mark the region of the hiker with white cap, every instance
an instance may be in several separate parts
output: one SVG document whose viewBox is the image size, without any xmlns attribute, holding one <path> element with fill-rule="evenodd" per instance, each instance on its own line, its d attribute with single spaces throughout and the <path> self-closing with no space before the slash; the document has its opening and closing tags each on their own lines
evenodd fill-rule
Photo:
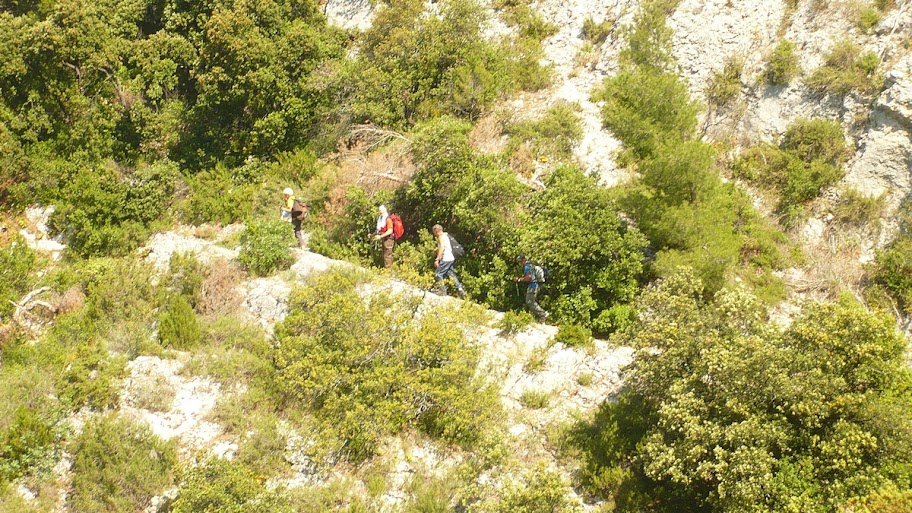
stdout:
<svg viewBox="0 0 912 513">
<path fill-rule="evenodd" d="M 306 246 L 301 226 L 303 221 L 309 213 L 309 205 L 297 199 L 294 194 L 292 188 L 285 188 L 283 191 L 283 200 L 281 210 L 281 219 L 292 224 L 294 233 L 298 246 L 302 248 Z"/>
<path fill-rule="evenodd" d="M 295 198 L 294 193 L 292 189 L 286 187 L 283 191 L 283 196 L 281 208 L 281 220 L 287 222 L 292 222 L 292 215 L 291 211 L 294 205 Z"/>
</svg>

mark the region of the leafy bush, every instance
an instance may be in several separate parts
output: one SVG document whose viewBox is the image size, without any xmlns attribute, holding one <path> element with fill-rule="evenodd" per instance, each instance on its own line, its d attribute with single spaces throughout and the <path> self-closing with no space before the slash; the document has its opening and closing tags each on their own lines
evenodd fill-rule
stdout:
<svg viewBox="0 0 912 513">
<path fill-rule="evenodd" d="M 540 120 L 518 122 L 507 127 L 505 131 L 511 138 L 511 146 L 517 147 L 519 143 L 528 142 L 534 149 L 536 158 L 543 156 L 558 159 L 566 159 L 571 157 L 574 145 L 582 138 L 583 132 L 582 122 L 578 113 L 579 105 L 562 102 L 550 108 Z"/>
<path fill-rule="evenodd" d="M 191 194 L 181 206 L 182 217 L 184 221 L 195 224 L 208 223 L 228 224 L 240 221 L 252 213 L 254 205 L 253 200 L 257 189 L 257 185 L 244 183 L 234 176 L 225 166 L 220 164 L 214 168 L 197 174 L 187 179 L 191 189 Z"/>
<path fill-rule="evenodd" d="M 191 349 L 199 344 L 202 339 L 202 333 L 195 312 L 184 296 L 175 294 L 169 300 L 159 317 L 159 339 L 163 346 L 183 350 Z"/>
<path fill-rule="evenodd" d="M 537 40 L 553 29 L 531 10 L 520 11 L 524 35 L 519 39 L 524 51 L 513 53 L 487 42 L 481 33 L 481 25 L 485 17 L 482 8 L 472 0 L 447 0 L 438 4 L 436 14 L 428 14 L 422 2 L 409 0 L 392 4 L 378 11 L 370 29 L 365 33 L 358 60 L 342 72 L 342 86 L 348 97 L 340 106 L 346 118 L 349 114 L 353 122 L 370 121 L 383 126 L 402 127 L 443 114 L 475 118 L 503 92 L 510 91 L 515 85 L 529 82 L 517 73 L 533 73 L 542 66 L 528 56 L 541 52 Z"/>
<path fill-rule="evenodd" d="M 882 287 L 893 300 L 899 310 L 907 315 L 912 314 L 912 264 L 908 257 L 912 248 L 912 238 L 904 234 L 898 237 L 885 248 L 877 252 L 873 264 L 868 267 L 868 277 L 872 284 L 878 287 Z"/>
<path fill-rule="evenodd" d="M 465 444 L 476 441 L 496 410 L 495 390 L 476 381 L 477 349 L 465 340 L 458 322 L 460 313 L 439 308 L 433 316 L 415 317 L 411 314 L 421 297 L 388 296 L 379 292 L 363 299 L 359 292 L 360 277 L 340 272 L 331 272 L 312 278 L 307 286 L 292 294 L 289 317 L 276 329 L 280 343 L 275 358 L 278 374 L 275 384 L 287 400 L 315 412 L 319 421 L 324 455 L 338 455 L 357 461 L 372 456 L 381 438 L 411 425 L 433 436 Z"/>
<path fill-rule="evenodd" d="M 178 461 L 174 444 L 164 442 L 154 435 L 148 427 L 119 417 L 114 414 L 107 414 L 88 421 L 80 435 L 74 440 L 72 492 L 68 499 L 71 507 L 79 511 L 118 512 L 142 510 L 149 506 L 152 497 L 162 493 L 172 481 L 173 475 L 172 471 Z"/>
<path fill-rule="evenodd" d="M 841 126 L 837 121 L 799 119 L 791 124 L 784 135 L 779 148 L 764 146 L 753 148 L 745 152 L 733 165 L 734 175 L 761 183 L 778 191 L 780 196 L 777 210 L 782 215 L 785 226 L 794 226 L 800 218 L 799 212 L 802 205 L 819 196 L 821 190 L 838 182 L 844 175 L 842 165 L 846 158 L 846 148 Z"/>
<path fill-rule="evenodd" d="M 0 247 L 0 318 L 7 318 L 13 312 L 13 306 L 10 302 L 20 300 L 23 294 L 27 293 L 32 283 L 32 274 L 36 269 L 38 261 L 36 253 L 28 247 L 23 237 L 17 236 L 6 247 Z"/>
<path fill-rule="evenodd" d="M 869 33 L 882 21 L 883 15 L 880 10 L 872 6 L 867 6 L 862 8 L 858 14 L 858 17 L 856 23 L 858 27 L 862 32 Z"/>
<path fill-rule="evenodd" d="M 65 405 L 74 411 L 86 406 L 99 410 L 103 410 L 117 403 L 119 388 L 118 380 L 126 374 L 126 362 L 124 358 L 112 356 L 99 344 L 93 341 L 87 344 L 80 344 L 70 350 L 67 355 L 67 367 L 59 374 L 57 387 L 60 399 Z"/>
<path fill-rule="evenodd" d="M 583 23 L 582 34 L 585 39 L 595 45 L 601 44 L 607 39 L 614 27 L 615 22 L 609 19 L 604 20 L 597 24 L 591 16 L 587 16 Z"/>
<path fill-rule="evenodd" d="M 605 82 L 602 90 L 595 99 L 605 100 L 602 109 L 603 123 L 638 157 L 643 158 L 657 153 L 659 144 L 671 138 L 682 140 L 692 138 L 697 126 L 696 115 L 699 109 L 696 103 L 691 100 L 686 84 L 672 73 L 657 73 L 646 66 L 631 69 L 625 69 Z"/>
<path fill-rule="evenodd" d="M 834 218 L 839 222 L 848 225 L 862 227 L 872 224 L 877 224 L 885 208 L 886 198 L 885 194 L 878 196 L 867 196 L 863 193 L 855 189 L 847 189 L 842 192 L 838 201 L 833 210 Z"/>
<path fill-rule="evenodd" d="M 743 511 L 759 507 L 778 511 L 793 506 L 802 511 L 841 511 L 850 498 L 864 496 L 892 484 L 907 488 L 902 469 L 912 464 L 912 429 L 894 429 L 912 410 L 912 402 L 906 393 L 912 374 L 904 362 L 905 341 L 895 330 L 893 319 L 868 312 L 848 299 L 833 304 L 808 304 L 787 330 L 768 323 L 756 299 L 744 290 L 720 292 L 711 304 L 699 300 L 702 284 L 687 272 L 663 281 L 643 294 L 638 303 L 639 319 L 624 341 L 639 349 L 618 404 L 605 406 L 599 433 L 587 452 L 603 463 L 586 462 L 588 478 L 634 511 L 648 504 L 656 511 L 696 511 L 707 506 L 717 511 Z"/>
<path fill-rule="evenodd" d="M 709 104 L 721 107 L 728 105 L 737 97 L 741 90 L 741 78 L 744 62 L 742 58 L 737 56 L 730 56 L 725 61 L 723 70 L 714 72 L 708 83 L 706 95 Z"/>
<path fill-rule="evenodd" d="M 817 69 L 807 80 L 807 85 L 814 90 L 822 94 L 831 94 L 839 96 L 844 96 L 854 89 L 864 94 L 876 92 L 882 86 L 883 80 L 875 76 L 876 71 L 880 64 L 880 59 L 874 52 L 868 51 L 863 53 L 860 47 L 848 40 L 841 40 L 835 44 L 825 58 L 824 65 Z"/>
<path fill-rule="evenodd" d="M 496 326 L 499 329 L 502 336 L 507 336 L 520 333 L 533 323 L 534 319 L 531 313 L 525 310 L 520 311 L 506 311 L 503 316 Z"/>
<path fill-rule="evenodd" d="M 536 512 L 569 513 L 578 510 L 579 505 L 568 497 L 568 486 L 557 472 L 538 468 L 525 477 L 525 482 L 521 485 L 513 484 L 505 490 L 502 498 L 492 511 L 499 513 L 532 513 Z"/>
<path fill-rule="evenodd" d="M 203 281 L 207 270 L 200 262 L 193 253 L 184 253 L 176 252 L 171 255 L 169 263 L 169 271 L 165 281 L 165 286 L 170 292 L 184 297 L 191 306 L 195 308 L 199 306 L 202 300 L 202 291 Z"/>
<path fill-rule="evenodd" d="M 151 265 L 132 258 L 123 259 L 96 259 L 86 262 L 82 269 L 83 278 L 86 282 L 87 296 L 87 313 L 95 320 L 113 323 L 137 320 L 151 320 L 153 312 L 159 301 L 159 289 L 152 279 L 153 269 Z"/>
<path fill-rule="evenodd" d="M 538 390 L 526 390 L 520 396 L 519 401 L 525 408 L 532 409 L 541 409 L 546 407 L 550 399 L 550 394 L 546 392 Z"/>
<path fill-rule="evenodd" d="M 277 270 L 285 269 L 292 263 L 293 259 L 289 249 L 294 236 L 292 226 L 277 219 L 269 219 L 257 221 L 253 220 L 248 223 L 241 237 L 241 248 L 238 258 L 239 262 L 246 267 L 255 275 L 265 276 Z"/>
<path fill-rule="evenodd" d="M 793 42 L 783 39 L 777 45 L 768 58 L 764 77 L 768 84 L 780 86 L 789 84 L 792 78 L 796 76 L 800 70 L 797 56 L 795 53 L 795 45 Z"/>
<path fill-rule="evenodd" d="M 646 240 L 640 232 L 622 221 L 608 190 L 599 187 L 594 179 L 573 168 L 563 167 L 555 170 L 547 181 L 545 190 L 530 199 L 530 208 L 533 214 L 526 230 L 522 232 L 519 247 L 535 261 L 547 265 L 552 275 L 543 290 L 543 305 L 558 322 L 592 326 L 593 320 L 616 304 L 630 302 L 639 289 L 639 281 L 644 274 Z"/>
<path fill-rule="evenodd" d="M 24 406 L 19 406 L 16 410 L 9 427 L 4 430 L 0 430 L 0 483 L 7 481 L 12 481 L 24 475 L 34 466 L 46 458 L 51 451 L 54 440 L 54 433 L 52 427 L 48 421 Z"/>
<path fill-rule="evenodd" d="M 51 225 L 57 231 L 64 234 L 69 249 L 81 257 L 100 256 L 122 256 L 144 242 L 149 233 L 150 225 L 165 214 L 172 200 L 177 172 L 172 165 L 162 164 L 154 166 L 141 167 L 124 176 L 122 170 L 106 166 L 93 169 L 80 169 L 75 176 L 66 182 L 61 195 L 61 203 L 51 218 Z"/>
<path fill-rule="evenodd" d="M 563 344 L 569 347 L 584 347 L 593 345 L 592 331 L 580 325 L 563 325 L 559 327 L 558 332 L 555 336 L 555 341 Z"/>
<path fill-rule="evenodd" d="M 195 467 L 185 470 L 182 475 L 178 494 L 171 506 L 170 513 L 194 513 L 202 511 L 217 511 L 225 513 L 288 513 L 292 511 L 287 498 L 278 492 L 268 490 L 254 472 L 240 464 L 219 458 L 211 458 Z"/>
</svg>

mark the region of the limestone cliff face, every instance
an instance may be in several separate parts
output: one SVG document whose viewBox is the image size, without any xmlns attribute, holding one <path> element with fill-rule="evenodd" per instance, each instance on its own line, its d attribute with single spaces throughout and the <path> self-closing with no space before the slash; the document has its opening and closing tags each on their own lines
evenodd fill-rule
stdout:
<svg viewBox="0 0 912 513">
<path fill-rule="evenodd" d="M 840 266 L 850 269 L 840 277 L 850 282 L 861 277 L 861 264 L 871 259 L 876 248 L 888 243 L 895 232 L 894 211 L 912 191 L 912 52 L 912 1 L 899 1 L 868 34 L 857 28 L 858 3 L 841 0 L 799 0 L 793 9 L 783 0 L 681 0 L 667 21 L 673 32 L 673 48 L 681 77 L 687 81 L 693 98 L 705 102 L 707 85 L 729 57 L 738 56 L 744 61 L 741 90 L 733 104 L 723 108 L 707 108 L 701 115 L 704 139 L 732 144 L 732 156 L 751 144 L 777 141 L 792 121 L 801 118 L 823 118 L 841 121 L 848 146 L 853 150 L 843 181 L 824 193 L 807 222 L 795 232 L 813 257 L 808 268 L 785 273 L 798 281 L 811 281 L 816 262 L 825 265 L 841 252 Z M 544 42 L 545 59 L 556 72 L 550 89 L 507 99 L 509 110 L 516 117 L 535 117 L 558 101 L 579 103 L 585 133 L 574 153 L 582 166 L 609 187 L 628 178 L 614 160 L 621 143 L 601 125 L 600 106 L 591 100 L 593 89 L 618 71 L 618 54 L 625 44 L 619 28 L 632 23 L 640 0 L 539 0 L 534 9 L 560 29 Z M 878 72 L 885 76 L 883 91 L 867 96 L 851 92 L 844 97 L 822 96 L 811 91 L 804 81 L 819 67 L 834 44 L 845 38 L 878 55 L 881 61 Z M 843 228 L 831 222 L 828 207 L 848 188 L 872 197 L 884 195 L 887 207 L 878 226 L 861 233 L 842 234 Z M 761 77 L 769 55 L 782 38 L 794 42 L 801 72 L 787 86 L 768 86 Z M 368 28 L 375 7 L 360 0 L 329 0 L 326 6 L 330 21 L 344 27 Z M 587 47 L 582 28 L 587 17 L 598 23 L 607 20 L 614 26 L 606 42 L 594 49 Z M 490 9 L 492 38 L 506 31 L 496 11 Z M 846 244 L 853 246 L 848 255 L 843 249 Z"/>
</svg>

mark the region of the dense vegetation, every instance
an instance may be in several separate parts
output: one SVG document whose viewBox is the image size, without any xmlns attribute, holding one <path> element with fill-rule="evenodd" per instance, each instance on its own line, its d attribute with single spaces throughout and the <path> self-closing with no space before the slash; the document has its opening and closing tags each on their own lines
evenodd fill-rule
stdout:
<svg viewBox="0 0 912 513">
<path fill-rule="evenodd" d="M 907 489 L 912 469 L 912 432 L 906 419 L 912 409 L 912 374 L 904 361 L 905 340 L 896 333 L 891 317 L 871 313 L 849 299 L 830 304 L 808 305 L 787 330 L 767 323 L 755 297 L 742 290 L 723 290 L 710 302 L 701 301 L 703 285 L 690 272 L 674 275 L 646 291 L 636 304 L 641 318 L 625 335 L 625 340 L 640 350 L 617 402 L 607 403 L 591 425 L 579 427 L 578 435 L 585 461 L 584 484 L 591 493 L 614 497 L 621 511 L 640 511 L 648 505 L 658 511 L 840 511 L 849 504 L 876 503 L 902 505 L 902 494 L 873 500 L 885 490 Z"/>
<path fill-rule="evenodd" d="M 903 357 L 906 346 L 888 313 L 912 314 L 909 225 L 870 263 L 866 296 L 873 313 L 851 300 L 805 306 L 786 330 L 766 320 L 766 306 L 785 294 L 774 272 L 786 266 L 787 236 L 753 210 L 742 180 L 773 195 L 781 227 L 795 228 L 818 196 L 842 177 L 847 151 L 841 125 L 824 119 L 795 120 L 778 143 L 747 148 L 730 167 L 739 184 L 724 180 L 720 149 L 702 140 L 697 121 L 701 109 L 678 74 L 666 20 L 677 0 L 646 0 L 626 28 L 587 19 L 583 31 L 591 46 L 622 36 L 621 68 L 597 91 L 604 125 L 625 144 L 618 160 L 636 178 L 615 189 L 603 188 L 574 161 L 573 149 L 584 133 L 577 105 L 559 101 L 534 117 L 511 117 L 495 107 L 510 94 L 547 87 L 541 40 L 556 31 L 524 0 L 498 0 L 493 6 L 516 35 L 486 37 L 485 9 L 473 0 L 396 0 L 380 4 L 370 30 L 348 33 L 328 26 L 313 0 L 72 0 L 29 2 L 0 0 L 0 204 L 4 223 L 32 204 L 54 205 L 50 230 L 68 244 L 62 262 L 35 252 L 11 229 L 0 236 L 0 511 L 49 511 L 57 506 L 53 467 L 67 452 L 74 461 L 66 505 L 75 511 L 139 511 L 166 488 L 177 489 L 162 511 L 373 511 L 381 508 L 390 438 L 411 438 L 468 456 L 443 475 L 410 477 L 403 511 L 570 512 L 579 508 L 569 486 L 617 511 L 903 511 L 912 501 L 912 378 Z M 493 468 L 506 460 L 497 369 L 484 368 L 475 330 L 491 325 L 481 305 L 506 312 L 494 327 L 508 338 L 528 328 L 514 257 L 524 254 L 551 270 L 540 300 L 559 327 L 550 343 L 593 352 L 597 335 L 637 349 L 622 392 L 573 429 L 558 449 L 583 463 L 574 480 L 546 467 L 500 475 Z M 458 306 L 429 306 L 420 295 L 391 291 L 363 270 L 335 269 L 297 284 L 273 339 L 242 319 L 237 284 L 244 277 L 269 276 L 291 265 L 292 230 L 274 218 L 280 190 L 288 185 L 312 205 L 310 249 L 363 265 L 377 264 L 378 252 L 363 235 L 373 226 L 378 203 L 386 203 L 406 221 L 406 237 L 398 242 L 392 276 L 423 288 L 431 285 L 432 225 L 441 222 L 468 250 L 457 266 L 472 301 Z M 234 458 L 179 458 L 175 448 L 120 411 L 128 366 L 138 355 L 180 360 L 185 374 L 206 376 L 226 391 L 211 416 L 237 444 Z M 175 253 L 167 270 L 155 270 L 134 252 L 153 233 L 178 223 L 223 225 L 240 221 L 246 227 L 218 243 L 239 249 L 238 264 Z M 820 95 L 868 94 L 877 89 L 877 57 L 846 41 L 838 43 L 805 82 Z M 335 151 L 385 156 L 412 167 L 407 180 L 381 186 L 364 185 L 333 158 Z M 741 94 L 743 60 L 733 55 L 711 80 L 707 94 L 711 108 L 735 107 Z M 763 80 L 784 87 L 799 74 L 794 44 L 783 39 L 769 55 Z M 136 408 L 167 412 L 177 392 L 162 379 L 130 392 Z M 284 490 L 274 480 L 298 472 L 327 477 L 341 467 L 360 481 Z M 48 324 L 44 332 L 10 321 L 22 296 L 40 287 L 50 307 L 28 314 Z M 841 222 L 858 223 L 881 203 L 846 192 L 834 213 Z M 549 407 L 550 394 L 529 388 L 518 400 L 528 410 Z M 880 0 L 857 20 L 868 31 L 891 4 Z M 546 357 L 541 351 L 522 366 L 525 373 L 541 371 Z M 27 483 L 37 499 L 20 500 L 17 483 Z M 480 492 L 479 475 L 500 488 Z M 219 230 L 198 226 L 200 238 Z"/>
</svg>

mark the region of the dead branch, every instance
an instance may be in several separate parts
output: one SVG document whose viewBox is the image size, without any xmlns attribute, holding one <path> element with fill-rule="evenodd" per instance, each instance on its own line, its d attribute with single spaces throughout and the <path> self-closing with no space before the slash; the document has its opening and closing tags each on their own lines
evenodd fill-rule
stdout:
<svg viewBox="0 0 912 513">
<path fill-rule="evenodd" d="M 391 130 L 383 129 L 371 124 L 362 124 L 360 125 L 354 125 L 349 132 L 349 139 L 353 141 L 359 141 L 364 144 L 363 149 L 369 151 L 385 144 L 394 139 L 398 139 L 410 145 L 412 140 L 399 133 Z"/>
<path fill-rule="evenodd" d="M 40 321 L 33 321 L 28 318 L 32 310 L 37 307 L 42 307 L 52 314 L 57 314 L 57 308 L 48 302 L 35 298 L 39 295 L 50 290 L 50 287 L 42 287 L 32 291 L 27 294 L 18 302 L 10 301 L 15 307 L 12 317 L 13 322 L 32 331 L 36 331 L 40 326 Z"/>
</svg>

